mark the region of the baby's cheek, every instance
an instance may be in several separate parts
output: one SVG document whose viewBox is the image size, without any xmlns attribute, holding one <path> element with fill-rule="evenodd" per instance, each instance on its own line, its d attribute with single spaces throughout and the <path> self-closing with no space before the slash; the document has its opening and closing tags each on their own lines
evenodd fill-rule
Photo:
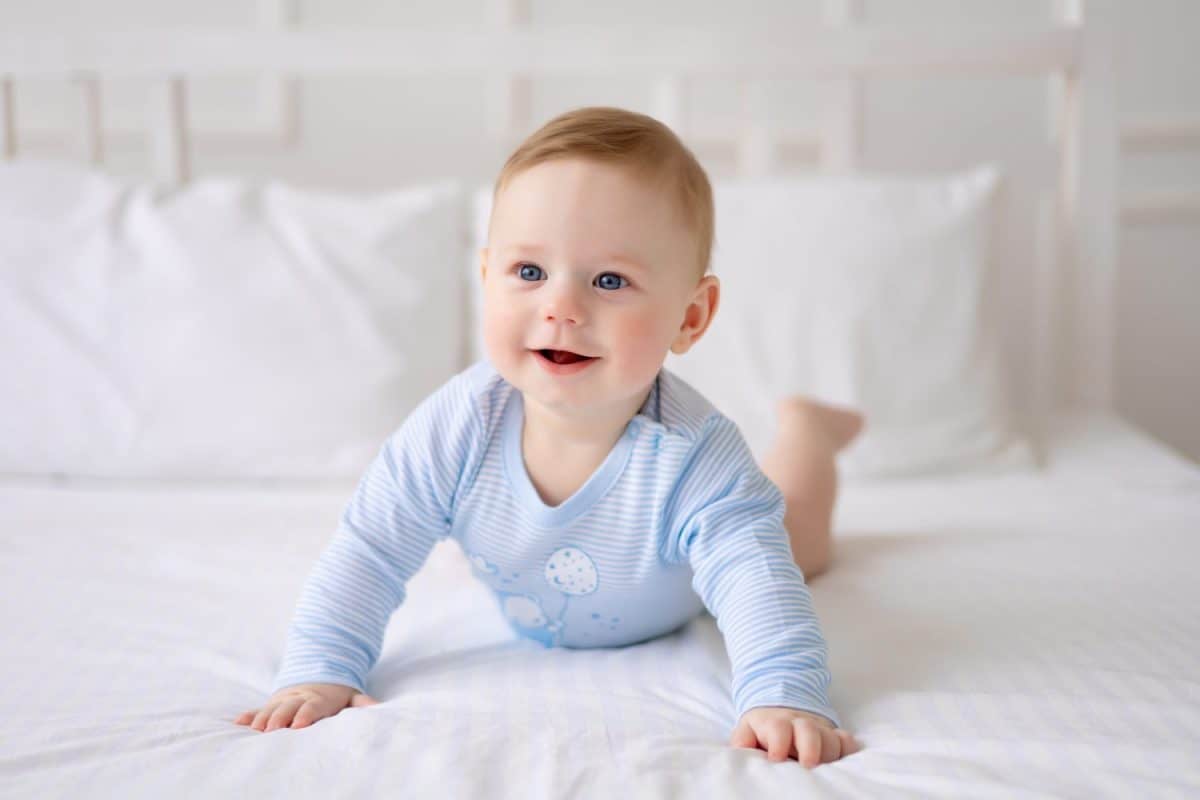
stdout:
<svg viewBox="0 0 1200 800">
<path fill-rule="evenodd" d="M 500 310 L 493 310 L 494 307 L 485 309 L 482 322 L 483 336 L 485 348 L 490 360 L 496 365 L 514 359 L 513 349 L 520 343 L 520 331 L 516 323 L 516 318 L 514 314 Z"/>
<path fill-rule="evenodd" d="M 631 364 L 636 365 L 642 371 L 656 372 L 662 362 L 669 343 L 669 333 L 665 327 L 663 318 L 647 315 L 622 320 L 619 330 L 619 334 L 626 360 Z"/>
<path fill-rule="evenodd" d="M 506 302 L 503 297 L 488 297 L 483 309 L 483 324 L 485 336 L 501 339 L 511 339 L 516 331 L 518 315 L 511 302 Z"/>
</svg>

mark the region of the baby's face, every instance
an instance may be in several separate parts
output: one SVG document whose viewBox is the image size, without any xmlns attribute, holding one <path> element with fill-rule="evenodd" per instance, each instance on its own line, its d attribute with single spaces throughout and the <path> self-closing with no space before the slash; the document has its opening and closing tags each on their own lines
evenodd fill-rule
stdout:
<svg viewBox="0 0 1200 800">
<path fill-rule="evenodd" d="M 489 359 L 505 379 L 546 407 L 570 414 L 617 409 L 644 395 L 680 333 L 687 307 L 700 279 L 694 264 L 694 241 L 667 197 L 617 167 L 580 159 L 556 159 L 536 165 L 514 176 L 496 199 L 487 246 L 480 255 L 484 287 L 484 338 Z"/>
</svg>

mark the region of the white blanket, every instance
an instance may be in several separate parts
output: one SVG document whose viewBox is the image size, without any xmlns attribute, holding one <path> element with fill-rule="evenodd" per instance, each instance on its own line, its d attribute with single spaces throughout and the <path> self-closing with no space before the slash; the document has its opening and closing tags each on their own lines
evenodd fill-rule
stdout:
<svg viewBox="0 0 1200 800">
<path fill-rule="evenodd" d="M 393 619 L 382 658 L 368 680 L 379 706 L 348 710 L 305 729 L 259 734 L 231 721 L 266 697 L 298 591 L 352 487 L 311 488 L 4 483 L 0 488 L 0 575 L 4 588 L 0 634 L 0 797 L 358 797 L 1098 797 L 1199 796 L 1200 781 L 1200 470 L 1112 418 L 1064 420 L 1045 473 L 913 480 L 845 487 L 838 513 L 835 566 L 810 584 L 830 649 L 833 702 L 865 749 L 849 758 L 808 771 L 796 762 L 768 763 L 763 751 L 728 747 L 733 721 L 726 653 L 713 619 L 705 614 L 672 636 L 626 649 L 553 652 L 512 635 L 452 542 L 438 547 Z"/>
</svg>

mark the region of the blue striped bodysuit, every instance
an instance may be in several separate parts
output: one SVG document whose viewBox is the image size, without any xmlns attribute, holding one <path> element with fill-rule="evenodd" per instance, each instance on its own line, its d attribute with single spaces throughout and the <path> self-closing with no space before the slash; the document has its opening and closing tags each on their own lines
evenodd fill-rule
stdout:
<svg viewBox="0 0 1200 800">
<path fill-rule="evenodd" d="M 365 691 L 365 676 L 378 658 L 387 621 L 405 597 L 405 587 L 440 539 L 454 538 L 470 561 L 475 576 L 493 590 L 500 611 L 517 633 L 552 647 L 620 647 L 672 632 L 706 609 L 716 618 L 731 660 L 733 702 L 738 716 L 756 706 L 787 706 L 820 714 L 839 724 L 828 698 L 827 650 L 802 574 L 794 562 L 783 520 L 783 495 L 759 469 L 736 426 L 679 377 L 662 368 L 645 402 L 601 465 L 575 493 L 557 507 L 544 504 L 530 480 L 521 455 L 523 396 L 484 359 L 450 379 L 422 402 L 386 440 L 343 511 L 336 533 L 317 561 L 301 595 L 274 688 L 309 682 L 339 683 Z"/>
</svg>

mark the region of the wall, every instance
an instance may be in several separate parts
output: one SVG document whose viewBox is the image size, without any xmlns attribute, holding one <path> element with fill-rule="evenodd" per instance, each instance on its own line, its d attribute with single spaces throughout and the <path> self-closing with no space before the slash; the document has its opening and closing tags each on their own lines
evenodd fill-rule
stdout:
<svg viewBox="0 0 1200 800">
<path fill-rule="evenodd" d="M 281 93 L 276 83 L 230 79 L 198 81 L 190 87 L 192 121 L 199 132 L 194 161 L 197 174 L 239 173 L 353 188 L 379 188 L 395 181 L 442 177 L 451 163 L 456 173 L 480 183 L 489 179 L 506 153 L 504 145 L 477 146 L 485 99 L 482 82 L 471 79 L 310 79 Z M 1122 227 L 1117 304 L 1116 385 L 1118 409 L 1132 421 L 1196 460 L 1200 455 L 1200 214 L 1174 221 L 1128 224 Z M 1046 81 L 1029 76 L 991 79 L 896 79 L 867 83 L 863 105 L 867 122 L 863 158 L 867 169 L 953 169 L 968 165 L 984 153 L 1011 155 L 1019 180 L 1043 180 L 1038 162 L 1021 167 L 1022 150 L 1046 140 Z M 8 28 L 70 24 L 83 27 L 256 25 L 278 13 L 302 26 L 447 24 L 488 18 L 483 0 L 424 0 L 399 4 L 375 0 L 263 0 L 257 5 L 238 0 L 95 0 L 88 2 L 0 0 L 0 17 Z M 1118 46 L 1118 106 L 1123 123 L 1168 115 L 1200 119 L 1200 58 L 1190 46 L 1200 25 L 1200 4 L 1185 0 L 1146 0 L 1102 6 L 1098 22 L 1112 26 Z M 614 0 L 601 4 L 572 0 L 529 0 L 531 19 L 544 22 L 607 23 L 649 18 L 720 24 L 737 23 L 747 5 L 700 0 Z M 993 24 L 1046 21 L 1051 13 L 1049 0 L 905 0 L 861 0 L 865 23 L 916 25 L 945 22 Z M 16 95 L 23 154 L 70 156 L 67 131 L 74 115 L 71 88 L 55 81 L 21 81 Z M 104 83 L 106 164 L 117 172 L 135 175 L 145 169 L 140 137 L 146 86 L 134 80 Z M 651 111 L 648 88 L 633 80 L 539 82 L 532 95 L 532 115 L 538 122 L 570 105 L 608 103 Z M 1125 152 L 1121 165 L 1121 190 L 1200 190 L 1200 146 L 1189 151 Z M 776 123 L 793 127 L 815 127 L 822 86 L 803 82 L 775 82 L 770 86 Z M 689 103 L 711 132 L 732 128 L 738 99 L 732 82 L 713 81 L 689 88 Z M 755 19 L 768 19 L 775 33 L 820 20 L 821 1 L 755 0 Z M 719 176 L 728 166 L 714 161 L 705 165 Z M 292 97 L 277 108 L 266 102 Z M 221 137 L 236 127 L 241 135 Z"/>
</svg>

